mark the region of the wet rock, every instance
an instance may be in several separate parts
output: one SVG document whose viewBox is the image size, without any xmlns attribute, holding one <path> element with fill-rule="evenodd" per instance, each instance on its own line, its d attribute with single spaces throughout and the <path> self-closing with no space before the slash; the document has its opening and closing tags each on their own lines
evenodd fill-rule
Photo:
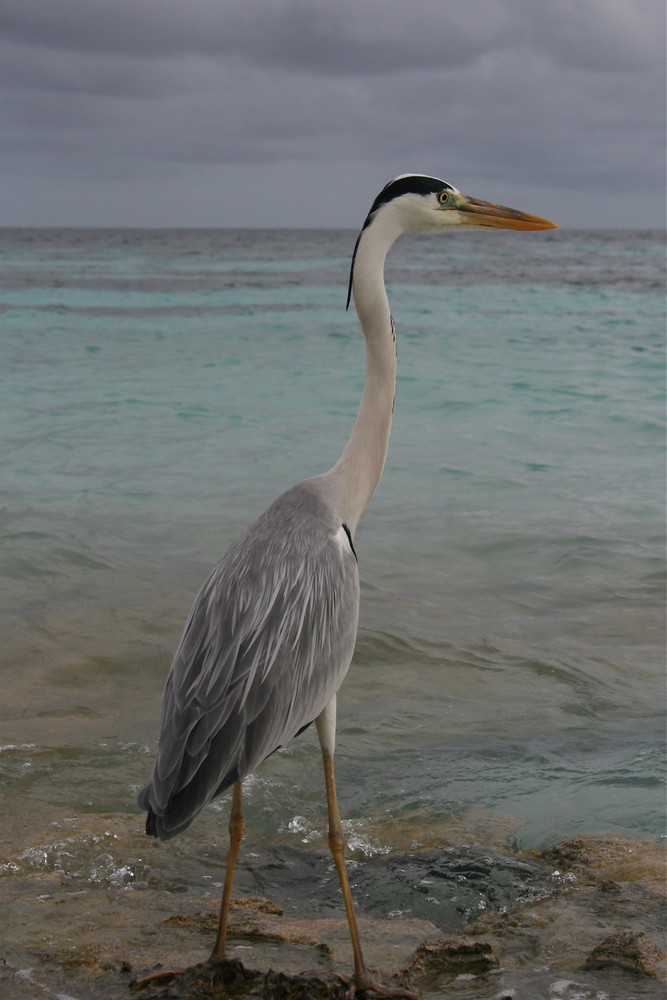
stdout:
<svg viewBox="0 0 667 1000">
<path fill-rule="evenodd" d="M 343 1000 L 349 988 L 341 977 L 326 971 L 291 975 L 271 970 L 264 972 L 244 967 L 240 961 L 233 960 L 212 960 L 179 972 L 158 973 L 133 983 L 131 988 L 138 1000 L 225 1000 L 229 997 L 270 1000 Z M 380 973 L 377 977 L 384 985 L 434 991 L 458 975 L 478 975 L 498 967 L 498 958 L 489 942 L 458 937 L 423 942 L 415 951 L 410 961 L 394 976 Z"/>
<path fill-rule="evenodd" d="M 230 921 L 228 929 L 229 936 L 248 937 L 264 937 L 268 939 L 302 941 L 306 943 L 314 940 L 311 936 L 298 932 L 289 934 L 289 921 L 275 920 L 282 917 L 284 912 L 282 907 L 263 897 L 248 897 L 231 899 Z M 164 926 L 178 927 L 193 931 L 213 939 L 217 928 L 219 916 L 216 910 L 204 913 L 175 914 L 162 922 Z"/>
<path fill-rule="evenodd" d="M 628 837 L 610 836 L 590 838 L 577 838 L 560 843 L 542 854 L 543 858 L 552 864 L 579 872 L 585 871 L 597 881 L 619 883 L 640 882 L 647 888 L 662 896 L 664 892 L 665 868 L 665 848 L 661 845 Z"/>
<path fill-rule="evenodd" d="M 560 844 L 540 856 L 552 865 L 552 880 L 560 887 L 557 895 L 511 913 L 486 913 L 461 931 L 468 936 L 482 936 L 493 942 L 500 955 L 503 968 L 521 969 L 544 964 L 564 972 L 582 968 L 611 970 L 638 971 L 661 978 L 664 954 L 644 936 L 644 932 L 659 934 L 665 927 L 664 892 L 664 851 L 661 845 L 620 837 L 610 837 L 580 838 Z M 597 951 L 601 936 L 611 943 L 609 950 Z"/>
<path fill-rule="evenodd" d="M 667 980 L 667 953 L 646 937 L 645 933 L 620 931 L 611 935 L 594 948 L 585 964 L 586 969 L 597 969 L 612 966 L 616 966 L 628 971 L 645 975 L 660 980 Z"/>
<path fill-rule="evenodd" d="M 5 960 L 0 959 L 0 997 L 6 997 L 12 1000 L 44 1000 L 44 989 L 39 983 L 35 983 L 23 970 L 16 970 L 6 965 Z"/>
<path fill-rule="evenodd" d="M 391 899 L 395 911 L 400 914 L 432 921 L 446 934 L 455 933 L 482 912 L 515 910 L 556 895 L 561 887 L 542 859 L 534 856 L 521 858 L 479 846 L 463 845 L 434 851 L 422 851 L 407 855 L 394 854 L 370 859 L 350 873 L 353 893 L 370 901 L 378 886 L 386 887 L 377 901 L 365 904 L 368 916 L 385 916 L 386 900 Z"/>
<path fill-rule="evenodd" d="M 240 961 L 223 959 L 206 962 L 177 973 L 168 973 L 132 984 L 131 988 L 136 997 L 145 1000 L 226 1000 L 231 997 L 250 1000 L 333 1000 L 343 1000 L 347 988 L 338 977 L 326 973 L 291 975 L 272 971 L 264 972 L 245 968 Z"/>
<path fill-rule="evenodd" d="M 263 897 L 247 897 L 245 898 L 236 898 L 231 900 L 231 905 L 236 908 L 249 910 L 260 913 L 268 913 L 282 916 L 284 912 L 282 907 L 270 900 Z"/>
<path fill-rule="evenodd" d="M 604 965 L 582 969 L 587 960 L 600 961 L 599 943 L 623 932 L 635 934 L 634 949 L 644 933 L 656 940 L 665 924 L 664 851 L 658 844 L 611 836 L 567 841 L 544 853 L 505 854 L 484 846 L 444 847 L 352 861 L 349 870 L 360 904 L 360 931 L 366 959 L 380 981 L 392 983 L 385 970 L 410 969 L 421 994 L 440 998 L 457 992 L 456 977 L 475 977 L 479 996 L 515 992 L 532 976 L 526 996 L 549 995 L 548 976 L 581 974 L 610 996 L 626 997 L 626 981 L 643 969 L 641 996 L 664 998 L 664 988 L 648 969 L 660 967 L 650 939 L 643 959 L 626 946 L 622 962 L 603 954 Z M 136 867 L 143 877 L 131 886 L 113 881 L 81 887 L 74 876 L 65 876 L 38 870 L 36 861 L 26 874 L 0 880 L 0 904 L 12 902 L 14 918 L 3 927 L 3 950 L 12 967 L 0 968 L 0 995 L 30 1000 L 61 995 L 97 1000 L 128 1000 L 128 980 L 174 963 L 194 969 L 211 947 L 218 919 L 219 896 L 184 894 L 160 882 L 149 865 L 152 846 L 136 850 Z M 249 896 L 272 892 L 291 901 L 289 911 L 281 916 L 281 907 L 262 899 L 235 900 L 231 916 L 230 953 L 242 959 L 249 978 L 238 981 L 247 996 L 299 997 L 340 996 L 340 982 L 332 972 L 350 973 L 353 966 L 348 930 L 341 906 L 332 912 L 332 892 L 337 892 L 335 873 L 317 855 L 283 848 L 276 855 L 272 850 L 264 866 L 254 858 Z M 446 934 L 450 940 L 473 939 L 491 971 L 478 973 L 447 962 L 439 943 Z M 206 996 L 205 976 L 194 989 L 165 977 L 159 988 L 182 1000 Z M 129 837 L 113 865 L 125 868 L 135 844 Z M 371 878 L 375 897 L 385 899 L 384 907 L 369 907 L 365 878 Z M 106 847 L 110 835 L 100 820 L 99 836 Z M 269 969 L 279 970 L 286 978 L 263 979 Z M 461 962 L 475 959 L 475 951 L 457 952 Z M 305 986 L 301 971 L 317 970 Z M 294 882 L 302 886 L 301 896 L 294 899 Z M 150 993 L 138 993 L 135 1000 L 148 1000 Z"/>
<path fill-rule="evenodd" d="M 548 922 L 534 915 L 529 924 L 521 916 L 496 912 L 486 914 L 465 928 L 463 932 L 469 938 L 482 936 L 493 943 L 494 954 L 502 955 L 503 964 L 510 964 L 514 966 L 525 966 L 539 961 L 541 942 L 541 932 Z"/>
<path fill-rule="evenodd" d="M 283 912 L 270 904 L 257 908 L 253 900 L 235 901 L 230 911 L 228 933 L 231 950 L 243 946 L 244 960 L 260 967 L 266 967 L 277 961 L 289 973 L 324 963 L 329 967 L 349 971 L 353 965 L 353 957 L 346 918 L 321 918 L 307 919 L 279 915 Z M 425 940 L 438 935 L 438 929 L 431 923 L 417 919 L 391 920 L 358 919 L 366 960 L 370 968 L 392 969 L 400 967 L 409 961 L 415 949 Z M 200 912 L 173 916 L 164 921 L 165 926 L 181 928 L 194 933 L 204 941 L 212 941 L 217 927 L 217 912 Z"/>
<path fill-rule="evenodd" d="M 466 974 L 479 975 L 499 966 L 498 958 L 490 942 L 466 937 L 456 937 L 424 941 L 416 950 L 410 962 L 401 970 L 399 977 L 422 989 L 436 989 L 443 978 L 449 980 L 453 976 Z"/>
</svg>

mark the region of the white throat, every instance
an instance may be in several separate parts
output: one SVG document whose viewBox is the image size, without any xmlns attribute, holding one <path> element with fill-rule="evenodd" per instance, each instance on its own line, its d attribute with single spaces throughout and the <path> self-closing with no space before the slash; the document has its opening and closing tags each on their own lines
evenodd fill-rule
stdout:
<svg viewBox="0 0 667 1000">
<path fill-rule="evenodd" d="M 383 213 L 360 234 L 355 259 L 352 286 L 354 302 L 365 339 L 366 353 L 366 378 L 356 420 L 349 440 L 339 460 L 327 475 L 337 481 L 341 517 L 352 534 L 381 477 L 387 453 L 392 420 L 397 368 L 394 330 L 384 283 L 384 263 L 388 250 L 404 229 L 393 213 Z"/>
</svg>

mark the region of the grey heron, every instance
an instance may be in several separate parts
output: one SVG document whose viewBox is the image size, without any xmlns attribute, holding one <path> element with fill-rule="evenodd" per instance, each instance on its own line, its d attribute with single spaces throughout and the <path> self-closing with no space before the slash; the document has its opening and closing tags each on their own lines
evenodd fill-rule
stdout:
<svg viewBox="0 0 667 1000">
<path fill-rule="evenodd" d="M 190 613 L 166 683 L 156 761 L 151 781 L 140 792 L 137 803 L 148 812 L 146 833 L 166 840 L 185 830 L 211 799 L 231 787 L 230 842 L 214 956 L 224 957 L 234 868 L 244 830 L 242 782 L 264 759 L 315 722 L 321 748 L 328 810 L 330 849 L 338 872 L 354 955 L 352 990 L 371 990 L 382 995 L 414 995 L 376 983 L 365 966 L 344 859 L 344 843 L 334 777 L 336 697 L 354 654 L 359 604 L 359 579 L 354 537 L 360 519 L 381 478 L 391 429 L 397 369 L 394 326 L 384 283 L 384 262 L 389 249 L 400 234 L 410 231 L 447 231 L 459 227 L 540 230 L 558 228 L 548 220 L 466 196 L 445 181 L 425 175 L 402 175 L 387 184 L 373 202 L 357 240 L 351 266 L 347 305 L 353 299 L 365 340 L 366 372 L 360 404 L 350 437 L 337 463 L 327 472 L 308 478 L 284 492 L 226 551 L 205 582 Z"/>
</svg>

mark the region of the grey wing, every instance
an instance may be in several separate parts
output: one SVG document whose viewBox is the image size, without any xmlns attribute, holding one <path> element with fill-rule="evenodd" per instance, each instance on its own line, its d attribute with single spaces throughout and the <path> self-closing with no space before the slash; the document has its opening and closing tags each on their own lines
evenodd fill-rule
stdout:
<svg viewBox="0 0 667 1000">
<path fill-rule="evenodd" d="M 230 548 L 207 580 L 193 607 L 167 681 L 157 757 L 152 780 L 139 794 L 139 805 L 149 810 L 147 830 L 165 840 L 186 828 L 210 799 L 253 770 L 264 758 L 283 745 L 318 716 L 341 684 L 353 654 L 358 616 L 359 586 L 356 559 L 347 535 L 329 507 L 307 481 L 284 494 Z"/>
</svg>

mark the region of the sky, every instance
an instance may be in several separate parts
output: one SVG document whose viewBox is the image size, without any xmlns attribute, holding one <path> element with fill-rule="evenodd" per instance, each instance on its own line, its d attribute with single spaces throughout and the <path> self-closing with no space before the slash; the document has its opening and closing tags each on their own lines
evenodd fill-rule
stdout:
<svg viewBox="0 0 667 1000">
<path fill-rule="evenodd" d="M 390 178 L 405 172 L 433 174 L 469 194 L 545 216 L 569 227 L 662 227 L 665 223 L 665 0 L 249 0 L 0 0 L 0 226 L 358 227 L 375 195 Z"/>
</svg>

